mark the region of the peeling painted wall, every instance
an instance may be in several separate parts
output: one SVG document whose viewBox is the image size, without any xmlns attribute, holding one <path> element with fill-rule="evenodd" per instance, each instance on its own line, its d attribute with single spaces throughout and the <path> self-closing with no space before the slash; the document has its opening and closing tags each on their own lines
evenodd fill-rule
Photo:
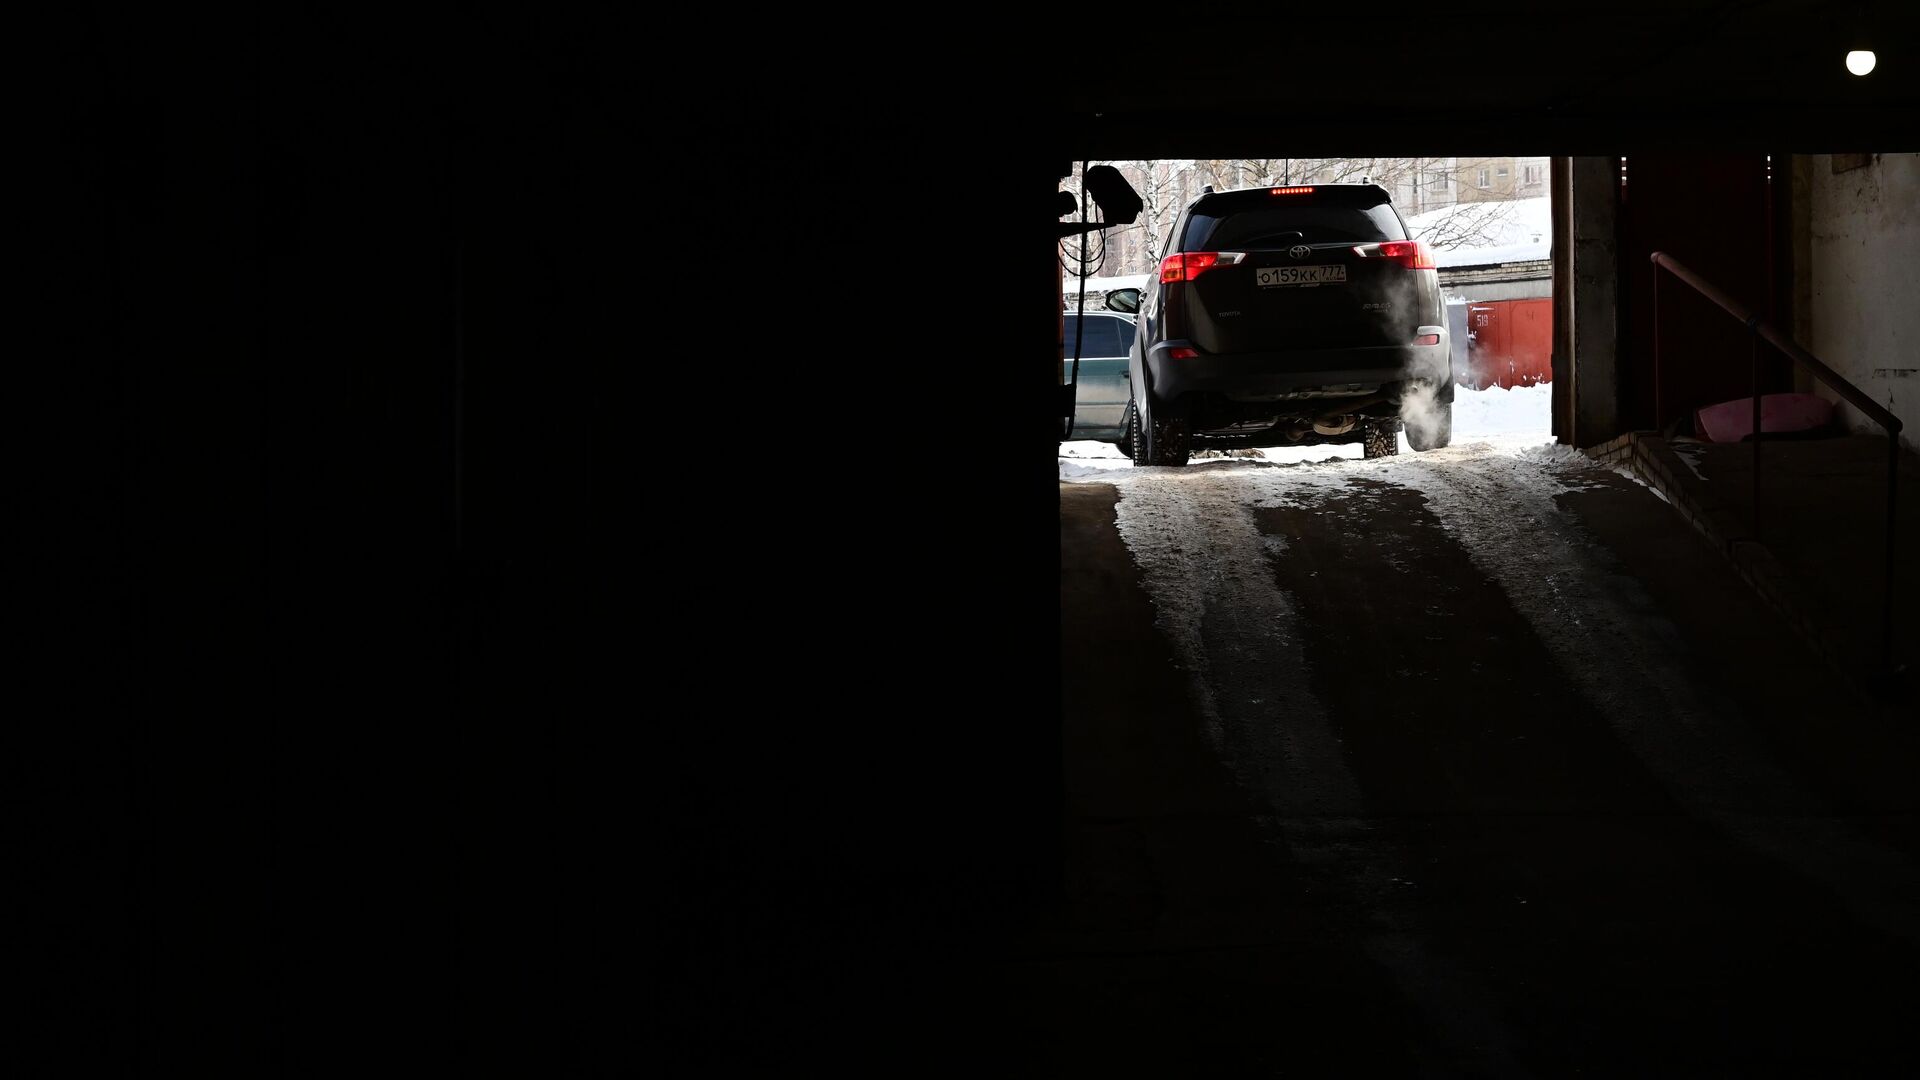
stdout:
<svg viewBox="0 0 1920 1080">
<path fill-rule="evenodd" d="M 1902 419 L 1904 443 L 1911 448 L 1920 425 L 1920 226 L 1920 154 L 1879 154 L 1865 165 L 1836 173 L 1832 155 L 1814 155 L 1810 161 L 1807 259 L 1809 263 L 1810 351 Z M 1852 427 L 1875 431 L 1879 429 L 1853 409 L 1841 407 Z"/>
</svg>

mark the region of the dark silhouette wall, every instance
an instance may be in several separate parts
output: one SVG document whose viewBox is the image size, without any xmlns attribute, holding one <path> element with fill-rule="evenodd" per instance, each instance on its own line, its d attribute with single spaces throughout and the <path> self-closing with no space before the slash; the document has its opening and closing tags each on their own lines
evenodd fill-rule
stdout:
<svg viewBox="0 0 1920 1080">
<path fill-rule="evenodd" d="M 848 188 L 837 168 L 884 156 L 922 191 L 942 164 L 889 108 L 832 109 L 872 90 L 873 65 L 804 83 L 824 107 L 804 123 L 736 120 L 766 110 L 768 70 L 728 53 L 743 76 L 710 84 L 641 85 L 654 28 L 478 7 L 370 20 L 299 8 L 230 21 L 157 13 L 94 18 L 64 85 L 77 106 L 58 180 L 77 207 L 50 272 L 69 344 L 60 361 L 58 603 L 48 635 L 58 707 L 34 849 L 46 858 L 44 1018 L 75 1025 L 33 1073 L 584 1075 L 747 1058 L 790 1061 L 824 1049 L 912 1045 L 958 1021 L 936 1002 L 963 1002 L 986 936 L 1013 934 L 1043 888 L 1057 772 L 1051 381 L 1046 367 L 972 349 L 918 372 L 878 345 L 927 336 L 870 252 L 914 229 L 915 205 Z M 1013 165 L 965 205 L 1006 238 L 1045 231 L 1056 176 L 1030 133 L 1002 127 L 991 138 Z M 1050 356 L 1049 240 L 1038 240 L 1008 326 Z M 918 422 L 967 465 L 935 480 L 883 450 Z M 683 187 L 685 212 L 641 224 L 635 192 L 664 180 Z M 945 108 L 915 122 L 985 146 L 989 133 Z"/>
<path fill-rule="evenodd" d="M 1656 382 L 1662 423 L 1685 417 L 1704 406 L 1752 394 L 1752 339 L 1743 323 L 1662 271 L 1658 283 L 1649 255 L 1664 251 L 1783 329 L 1791 318 L 1788 303 L 1792 266 L 1788 231 L 1777 226 L 1776 216 L 1790 198 L 1786 156 L 1780 156 L 1776 177 L 1770 178 L 1766 155 L 1631 155 L 1627 163 L 1628 178 L 1619 202 L 1620 342 L 1621 409 L 1628 428 L 1655 428 Z M 1761 391 L 1774 392 L 1791 387 L 1786 360 L 1763 343 L 1761 349 Z M 1660 364 L 1655 372 L 1656 333 Z"/>
<path fill-rule="evenodd" d="M 1623 152 L 1621 132 L 1695 146 L 1694 119 L 1648 93 L 1624 106 L 1585 59 L 1540 99 L 1484 115 L 1381 78 L 1370 101 L 1280 102 L 1266 73 L 1216 77 L 1174 98 L 1153 78 L 1114 94 L 1102 125 L 1080 106 L 1101 97 L 1059 65 L 1061 32 L 975 23 L 957 66 L 907 48 L 876 57 L 795 51 L 807 14 L 699 38 L 650 23 L 478 6 L 350 19 L 322 6 L 225 19 L 168 13 L 89 16 L 55 90 L 76 108 L 52 167 L 71 202 L 45 289 L 62 338 L 56 368 L 50 491 L 60 539 L 44 574 L 62 594 L 44 636 L 55 750 L 29 759 L 52 800 L 29 830 L 48 866 L 42 1014 L 80 1027 L 40 1072 L 339 1076 L 369 1071 L 545 1076 L 924 1046 L 991 1064 L 999 1027 L 990 967 L 1047 908 L 1059 793 L 1055 308 L 1049 269 L 1056 184 L 1069 159 L 1231 153 L 1284 136 L 1309 152 Z M 916 273 L 916 244 L 958 228 L 973 234 L 995 268 L 929 305 Z M 1732 129 L 1754 141 L 1830 117 L 1751 108 Z M 632 192 L 659 183 L 683 188 L 685 213 L 642 223 Z M 1855 136 L 1910 113 L 1898 95 L 1844 114 Z M 883 452 L 901 440 L 951 452 L 952 465 Z M 675 79 L 657 56 L 671 48 L 708 74 Z M 1242 117 L 1201 109 L 1207 96 L 1246 102 Z"/>
<path fill-rule="evenodd" d="M 584 984 L 559 977 L 582 948 L 581 829 L 567 829 L 586 777 L 567 767 L 606 656 L 594 645 L 591 444 L 606 416 L 597 386 L 622 341 L 607 331 L 629 265 L 615 184 L 620 133 L 567 27 L 476 13 L 359 22 L 314 9 L 255 13 L 238 23 L 171 12 L 97 17 L 64 87 L 78 102 L 61 180 L 81 206 L 60 262 L 73 345 L 59 357 L 76 405 L 56 465 L 73 532 L 62 544 L 60 752 L 47 757 L 65 813 L 48 815 L 49 880 L 63 886 L 48 929 L 55 960 L 43 1007 L 85 1029 L 59 1046 L 58 1069 L 86 1074 L 338 1075 L 366 1070 L 535 1069 L 577 1043 Z"/>
</svg>

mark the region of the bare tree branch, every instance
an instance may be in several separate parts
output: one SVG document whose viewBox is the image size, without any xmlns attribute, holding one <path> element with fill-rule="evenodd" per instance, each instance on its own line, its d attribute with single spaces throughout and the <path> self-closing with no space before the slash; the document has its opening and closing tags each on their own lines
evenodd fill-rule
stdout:
<svg viewBox="0 0 1920 1080">
<path fill-rule="evenodd" d="M 1142 199 L 1143 209 L 1134 224 L 1104 231 L 1105 257 L 1097 272 L 1107 276 L 1153 273 L 1170 230 L 1187 203 L 1198 197 L 1204 184 L 1222 190 L 1265 186 L 1282 182 L 1326 184 L 1372 182 L 1387 190 L 1405 217 L 1424 216 L 1419 237 L 1438 250 L 1492 244 L 1512 217 L 1511 202 L 1518 197 L 1524 159 L 1422 156 L 1399 158 L 1347 157 L 1134 161 L 1108 161 L 1123 173 Z M 1494 171 L 1503 165 L 1515 171 L 1502 179 Z M 1486 185 L 1478 180 L 1482 169 L 1489 171 Z M 1077 175 L 1066 186 L 1077 193 Z"/>
</svg>

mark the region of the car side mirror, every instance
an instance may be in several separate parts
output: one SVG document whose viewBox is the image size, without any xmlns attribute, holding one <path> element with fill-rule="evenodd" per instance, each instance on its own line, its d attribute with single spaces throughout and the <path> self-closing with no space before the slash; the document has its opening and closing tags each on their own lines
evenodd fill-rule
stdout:
<svg viewBox="0 0 1920 1080">
<path fill-rule="evenodd" d="M 1141 292 L 1136 288 L 1123 288 L 1110 291 L 1106 296 L 1106 307 L 1111 310 L 1129 314 L 1138 312 Z"/>
</svg>

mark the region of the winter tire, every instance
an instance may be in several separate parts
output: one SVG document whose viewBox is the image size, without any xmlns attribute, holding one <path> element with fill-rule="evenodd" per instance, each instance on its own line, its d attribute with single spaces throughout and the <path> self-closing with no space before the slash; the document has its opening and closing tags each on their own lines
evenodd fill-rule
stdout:
<svg viewBox="0 0 1920 1080">
<path fill-rule="evenodd" d="M 1396 455 L 1398 451 L 1397 433 L 1394 424 L 1389 421 L 1370 421 L 1365 424 L 1363 440 L 1363 454 L 1366 459 L 1373 459 Z"/>
</svg>

